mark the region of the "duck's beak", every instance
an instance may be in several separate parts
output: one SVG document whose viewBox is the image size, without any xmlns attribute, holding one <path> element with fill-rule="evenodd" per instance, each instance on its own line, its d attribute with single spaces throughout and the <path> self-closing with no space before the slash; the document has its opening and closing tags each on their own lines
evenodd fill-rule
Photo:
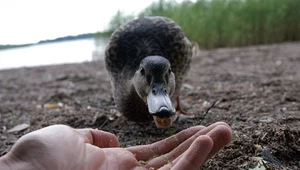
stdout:
<svg viewBox="0 0 300 170">
<path fill-rule="evenodd" d="M 166 87 L 165 84 L 157 84 L 157 83 L 152 85 L 151 89 L 148 94 L 147 99 L 148 108 L 149 112 L 153 117 L 157 127 L 161 128 L 165 128 L 171 126 L 175 113 L 175 109 L 173 106 L 169 96 L 166 91 Z"/>
</svg>

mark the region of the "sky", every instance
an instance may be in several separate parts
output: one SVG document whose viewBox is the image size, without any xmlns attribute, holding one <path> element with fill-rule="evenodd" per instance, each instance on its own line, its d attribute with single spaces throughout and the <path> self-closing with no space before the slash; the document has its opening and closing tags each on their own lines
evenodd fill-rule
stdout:
<svg viewBox="0 0 300 170">
<path fill-rule="evenodd" d="M 120 10 L 126 14 L 137 14 L 156 0 L 0 0 L 0 44 L 15 44 L 34 43 L 40 41 L 40 40 L 51 39 L 68 35 L 75 35 L 92 32 L 103 31 L 107 26 L 112 16 L 119 10 Z"/>
</svg>

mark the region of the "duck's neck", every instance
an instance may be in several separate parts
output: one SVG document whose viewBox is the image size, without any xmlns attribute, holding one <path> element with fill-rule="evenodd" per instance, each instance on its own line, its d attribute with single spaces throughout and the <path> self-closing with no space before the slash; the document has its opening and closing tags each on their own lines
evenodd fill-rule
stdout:
<svg viewBox="0 0 300 170">
<path fill-rule="evenodd" d="M 124 116 L 131 120 L 136 121 L 147 121 L 152 120 L 152 119 L 148 111 L 148 108 L 144 101 L 139 97 L 134 88 L 134 86 L 130 85 L 132 86 L 123 87 L 117 88 L 119 89 L 115 92 L 119 94 L 115 94 L 115 101 L 119 110 L 121 111 Z M 124 96 L 118 98 L 117 96 Z"/>
</svg>

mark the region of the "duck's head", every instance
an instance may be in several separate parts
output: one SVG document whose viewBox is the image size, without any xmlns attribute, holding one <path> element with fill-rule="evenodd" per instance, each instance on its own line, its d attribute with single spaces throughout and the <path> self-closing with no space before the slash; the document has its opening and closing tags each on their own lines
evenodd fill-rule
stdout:
<svg viewBox="0 0 300 170">
<path fill-rule="evenodd" d="M 174 117 L 176 111 L 171 102 L 170 96 L 173 96 L 175 89 L 175 76 L 171 70 L 170 62 L 166 58 L 159 56 L 148 56 L 141 61 L 139 68 L 135 73 L 133 80 L 133 84 L 135 89 L 137 93 L 143 101 L 147 104 L 149 113 L 153 116 L 155 123 L 158 128 L 164 128 L 168 127 L 172 124 Z"/>
</svg>

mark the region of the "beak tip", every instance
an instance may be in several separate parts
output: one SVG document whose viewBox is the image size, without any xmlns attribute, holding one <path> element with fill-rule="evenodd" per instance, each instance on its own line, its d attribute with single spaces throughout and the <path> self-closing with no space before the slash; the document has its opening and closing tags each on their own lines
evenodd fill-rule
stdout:
<svg viewBox="0 0 300 170">
<path fill-rule="evenodd" d="M 158 112 L 154 113 L 151 114 L 154 116 L 156 116 L 160 118 L 168 118 L 173 116 L 174 114 L 175 116 L 175 112 L 174 112 L 172 108 L 172 110 L 167 108 L 168 107 L 162 106 L 163 107 L 159 108 Z"/>
</svg>

